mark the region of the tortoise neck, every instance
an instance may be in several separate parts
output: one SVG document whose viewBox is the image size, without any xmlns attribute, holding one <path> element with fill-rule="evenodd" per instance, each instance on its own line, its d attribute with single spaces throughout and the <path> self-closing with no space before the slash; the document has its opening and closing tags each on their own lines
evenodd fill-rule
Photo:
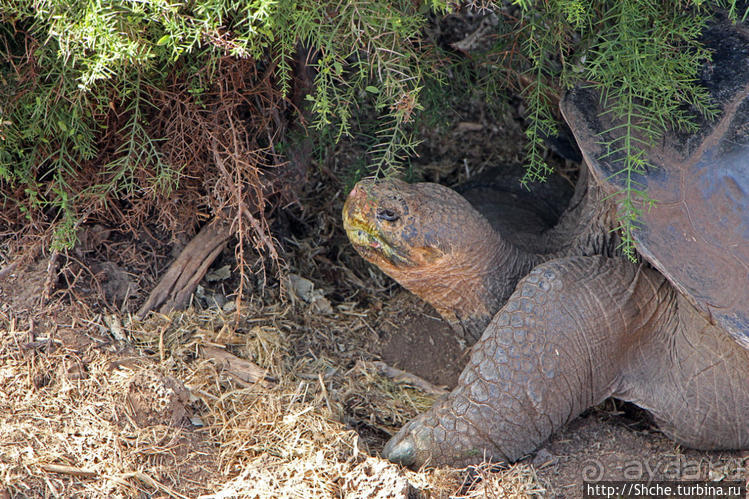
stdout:
<svg viewBox="0 0 749 499">
<path fill-rule="evenodd" d="M 419 272 L 406 277 L 398 277 L 402 285 L 432 305 L 453 328 L 464 336 L 466 343 L 473 344 L 478 340 L 495 314 L 507 300 L 514 290 L 518 281 L 544 260 L 541 256 L 526 252 L 505 240 L 492 228 L 483 238 L 465 246 L 460 252 L 446 254 L 429 269 L 422 268 Z"/>
</svg>

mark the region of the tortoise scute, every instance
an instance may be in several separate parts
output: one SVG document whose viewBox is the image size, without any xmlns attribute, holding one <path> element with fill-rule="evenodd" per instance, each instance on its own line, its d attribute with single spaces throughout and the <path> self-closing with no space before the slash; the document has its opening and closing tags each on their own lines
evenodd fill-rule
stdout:
<svg viewBox="0 0 749 499">
<path fill-rule="evenodd" d="M 645 174 L 635 174 L 633 180 L 646 187 L 648 196 L 657 201 L 655 206 L 642 212 L 639 222 L 641 229 L 634 233 L 637 250 L 649 261 L 710 320 L 714 320 L 744 348 L 749 348 L 749 125 L 749 32 L 744 25 L 734 26 L 722 13 L 704 34 L 704 43 L 713 53 L 713 59 L 703 72 L 701 84 L 707 89 L 720 112 L 714 122 L 698 118 L 700 131 L 688 134 L 671 129 L 649 153 L 647 158 L 655 168 L 649 168 Z M 616 173 L 621 169 L 620 157 L 607 155 L 600 145 L 616 138 L 611 131 L 619 124 L 601 106 L 599 96 L 590 88 L 576 89 L 565 96 L 561 105 L 563 115 L 570 125 L 596 179 L 611 193 L 623 190 L 628 179 Z"/>
</svg>

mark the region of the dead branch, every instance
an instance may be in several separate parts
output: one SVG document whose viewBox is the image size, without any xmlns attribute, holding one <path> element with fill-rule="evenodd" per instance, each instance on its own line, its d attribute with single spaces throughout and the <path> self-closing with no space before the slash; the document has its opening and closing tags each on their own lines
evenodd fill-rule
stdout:
<svg viewBox="0 0 749 499">
<path fill-rule="evenodd" d="M 269 387 L 271 383 L 277 382 L 273 377 L 269 376 L 267 370 L 263 369 L 257 365 L 244 359 L 237 357 L 223 349 L 211 346 L 201 345 L 201 351 L 204 357 L 213 361 L 221 369 L 236 379 L 241 381 L 243 385 L 247 383 L 258 384 L 265 387 Z"/>
<path fill-rule="evenodd" d="M 83 477 L 94 477 L 99 475 L 99 473 L 95 471 L 77 467 L 47 463 L 48 464 L 41 464 L 40 467 L 44 470 L 51 473 L 56 473 L 74 476 Z"/>
<path fill-rule="evenodd" d="M 427 381 L 420 377 L 402 370 L 393 367 L 381 361 L 360 361 L 356 363 L 365 369 L 374 371 L 380 375 L 390 379 L 397 383 L 411 385 L 429 394 L 436 396 L 441 396 L 447 394 L 448 390 L 437 386 Z"/>
<path fill-rule="evenodd" d="M 136 314 L 139 319 L 143 319 L 149 311 L 157 309 L 162 313 L 166 313 L 184 306 L 211 264 L 223 249 L 231 234 L 230 228 L 222 220 L 215 219 L 203 227 L 199 232 L 182 251 L 178 257 L 171 265 L 159 283 L 152 291 L 146 301 Z"/>
<path fill-rule="evenodd" d="M 50 295 L 58 274 L 58 263 L 59 253 L 58 251 L 54 251 L 48 261 L 45 281 L 40 299 L 40 306 L 45 305 L 49 299 Z"/>
</svg>

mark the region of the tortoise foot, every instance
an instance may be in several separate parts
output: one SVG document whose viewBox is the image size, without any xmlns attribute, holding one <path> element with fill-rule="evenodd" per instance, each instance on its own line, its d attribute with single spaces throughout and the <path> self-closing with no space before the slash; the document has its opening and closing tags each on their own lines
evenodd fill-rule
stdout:
<svg viewBox="0 0 749 499">
<path fill-rule="evenodd" d="M 393 437 L 389 440 L 382 452 L 384 458 L 401 465 L 416 469 L 426 465 L 438 465 L 453 462 L 452 456 L 444 453 L 453 454 L 457 449 L 448 440 L 449 433 L 444 428 L 445 423 L 454 430 L 454 422 L 442 421 L 447 415 L 449 421 L 449 414 L 445 414 L 444 407 L 444 399 L 436 403 L 432 409 L 422 414 L 409 422 Z M 456 437 L 455 432 L 451 436 Z"/>
<path fill-rule="evenodd" d="M 389 440 L 382 452 L 382 456 L 389 461 L 409 467 L 414 466 L 416 459 L 416 449 L 413 438 L 410 433 L 402 431 Z"/>
<path fill-rule="evenodd" d="M 425 466 L 440 466 L 445 465 L 464 466 L 485 462 L 507 462 L 506 456 L 495 444 L 486 438 L 486 433 L 474 425 L 470 417 L 462 417 L 454 412 L 456 407 L 465 406 L 461 397 L 452 394 L 437 401 L 433 407 L 408 423 L 387 443 L 382 453 L 384 459 L 415 469 Z"/>
</svg>

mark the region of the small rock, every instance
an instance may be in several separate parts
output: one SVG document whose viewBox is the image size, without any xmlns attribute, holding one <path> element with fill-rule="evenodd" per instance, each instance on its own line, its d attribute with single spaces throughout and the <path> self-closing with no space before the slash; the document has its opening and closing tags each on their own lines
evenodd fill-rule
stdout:
<svg viewBox="0 0 749 499">
<path fill-rule="evenodd" d="M 721 471 L 711 470 L 709 470 L 708 475 L 709 480 L 714 481 L 719 481 L 724 479 L 725 477 L 725 473 Z"/>
<path fill-rule="evenodd" d="M 107 314 L 109 315 L 104 315 L 103 319 L 112 335 L 116 340 L 124 342 L 128 340 L 127 339 L 122 326 L 119 315 L 115 314 Z"/>
<path fill-rule="evenodd" d="M 313 307 L 317 309 L 320 313 L 327 314 L 333 314 L 333 308 L 329 301 L 323 297 L 317 297 L 312 303 Z"/>
<path fill-rule="evenodd" d="M 316 289 L 313 282 L 296 274 L 288 274 L 289 288 L 294 296 L 311 305 L 319 312 L 325 314 L 333 314 L 333 309 L 329 301 L 325 298 L 322 290 Z"/>
<path fill-rule="evenodd" d="M 314 291 L 314 283 L 311 281 L 297 274 L 292 273 L 288 275 L 289 287 L 296 297 L 308 303 L 312 302 Z"/>
<path fill-rule="evenodd" d="M 225 265 L 217 269 L 207 273 L 205 276 L 205 280 L 208 282 L 213 282 L 226 280 L 231 277 L 231 269 L 229 265 Z"/>
<path fill-rule="evenodd" d="M 225 296 L 219 293 L 214 293 L 207 299 L 209 306 L 215 306 L 220 309 L 223 309 L 223 306 L 228 302 Z"/>
<path fill-rule="evenodd" d="M 125 400 L 122 408 L 127 412 L 131 420 L 141 427 L 164 424 L 178 426 L 189 419 L 186 406 L 189 401 L 189 392 L 181 382 L 171 377 L 163 375 L 155 371 L 147 370 L 134 374 L 128 382 L 124 394 Z"/>
<path fill-rule="evenodd" d="M 545 448 L 541 448 L 543 449 L 538 450 L 531 463 L 537 468 L 542 468 L 558 463 L 558 458 L 551 454 L 551 452 Z"/>
</svg>

